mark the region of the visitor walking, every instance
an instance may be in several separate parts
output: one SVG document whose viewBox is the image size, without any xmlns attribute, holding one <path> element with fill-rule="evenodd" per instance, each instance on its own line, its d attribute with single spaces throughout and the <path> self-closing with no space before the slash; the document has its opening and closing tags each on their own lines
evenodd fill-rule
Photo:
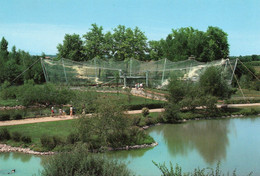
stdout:
<svg viewBox="0 0 260 176">
<path fill-rule="evenodd" d="M 73 107 L 71 105 L 70 110 L 70 116 L 73 116 Z"/>
<path fill-rule="evenodd" d="M 62 111 L 63 113 L 62 109 L 59 109 L 59 115 L 62 116 Z"/>
<path fill-rule="evenodd" d="M 54 114 L 54 107 L 52 105 L 51 111 L 51 115 L 53 118 Z"/>
</svg>

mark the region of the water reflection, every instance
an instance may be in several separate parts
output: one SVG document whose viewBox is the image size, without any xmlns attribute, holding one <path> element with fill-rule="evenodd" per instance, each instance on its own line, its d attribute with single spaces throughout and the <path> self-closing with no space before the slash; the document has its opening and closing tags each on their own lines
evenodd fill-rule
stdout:
<svg viewBox="0 0 260 176">
<path fill-rule="evenodd" d="M 109 159 L 110 157 L 112 158 L 116 158 L 121 160 L 123 159 L 132 158 L 141 157 L 148 151 L 152 149 L 153 148 L 144 148 L 142 149 L 126 150 L 119 151 L 115 151 L 106 153 L 106 155 Z"/>
<path fill-rule="evenodd" d="M 228 132 L 229 134 L 229 127 L 234 128 L 234 126 L 230 125 L 230 120 L 204 120 L 206 121 L 190 122 L 184 124 L 170 125 L 165 125 L 161 128 L 159 127 L 155 127 L 151 130 L 152 132 L 161 133 L 162 136 L 163 134 L 165 145 L 166 143 L 168 151 L 172 156 L 181 155 L 187 156 L 189 152 L 193 150 L 197 150 L 198 152 L 203 158 L 207 163 L 211 165 L 218 161 L 225 159 L 227 154 L 227 148 L 229 145 Z"/>
<path fill-rule="evenodd" d="M 31 159 L 33 155 L 25 154 L 17 153 L 13 153 L 7 152 L 9 153 L 3 153 L 0 155 L 0 159 L 6 161 L 10 159 L 19 160 L 20 160 L 25 163 L 25 162 L 29 162 Z"/>
</svg>

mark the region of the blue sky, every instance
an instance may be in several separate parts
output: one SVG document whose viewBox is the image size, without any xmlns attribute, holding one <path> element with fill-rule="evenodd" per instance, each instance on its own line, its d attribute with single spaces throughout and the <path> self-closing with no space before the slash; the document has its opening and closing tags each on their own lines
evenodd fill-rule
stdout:
<svg viewBox="0 0 260 176">
<path fill-rule="evenodd" d="M 15 44 L 17 48 L 28 51 L 32 54 L 40 54 L 44 52 L 47 54 L 57 54 L 56 47 L 58 43 L 62 43 L 65 33 L 85 34 L 91 28 L 91 24 L 95 23 L 102 26 L 106 32 L 120 25 L 133 28 L 137 26 L 145 33 L 149 40 L 158 40 L 167 36 L 171 31 L 171 29 L 176 29 L 182 27 L 192 27 L 206 32 L 207 26 L 216 26 L 228 33 L 228 39 L 230 46 L 230 55 L 234 56 L 243 55 L 260 54 L 260 0 L 0 0 L 0 37 L 4 36 L 9 43 L 9 50 Z"/>
</svg>

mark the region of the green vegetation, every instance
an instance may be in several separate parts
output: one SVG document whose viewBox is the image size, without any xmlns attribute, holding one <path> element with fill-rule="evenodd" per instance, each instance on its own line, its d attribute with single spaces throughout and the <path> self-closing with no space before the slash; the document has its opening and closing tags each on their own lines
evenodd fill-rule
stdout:
<svg viewBox="0 0 260 176">
<path fill-rule="evenodd" d="M 169 94 L 167 97 L 168 101 L 165 107 L 165 116 L 169 122 L 179 122 L 182 118 L 182 112 L 189 112 L 194 113 L 197 107 L 203 107 L 202 116 L 211 116 L 215 115 L 217 111 L 216 104 L 218 98 L 229 98 L 232 92 L 223 78 L 221 74 L 216 67 L 208 67 L 205 71 L 201 76 L 198 83 L 194 83 L 190 81 L 185 81 L 179 80 L 177 76 L 173 75 L 168 86 Z"/>
<path fill-rule="evenodd" d="M 147 38 L 144 33 L 137 27 L 134 29 L 124 27 L 126 26 L 120 25 L 107 33 L 103 33 L 103 27 L 96 24 L 92 24 L 92 28 L 84 35 L 82 40 L 79 35 L 75 34 L 70 35 L 66 33 L 63 43 L 57 46 L 59 58 L 65 58 L 77 61 L 89 60 L 94 58 L 109 59 L 111 58 L 120 61 L 127 59 L 134 58 L 138 60 L 158 60 L 164 58 L 166 58 L 172 61 L 176 61 L 185 60 L 192 55 L 194 55 L 198 61 L 203 61 L 203 62 L 221 59 L 227 57 L 229 53 L 229 47 L 227 39 L 227 34 L 218 27 L 209 26 L 206 32 L 200 31 L 191 27 L 176 29 L 172 29 L 172 32 L 166 38 L 159 41 L 147 41 Z M 198 41 L 200 42 L 193 42 Z"/>
<path fill-rule="evenodd" d="M 75 130 L 75 120 L 67 120 L 65 121 L 60 121 L 50 122 L 38 123 L 19 125 L 0 127 L 0 139 L 6 143 L 12 146 L 20 146 L 29 147 L 37 151 L 46 151 L 49 149 L 45 147 L 47 146 L 42 146 L 41 139 L 44 135 L 50 137 L 48 135 L 54 136 L 62 140 L 64 145 L 65 143 L 66 145 L 67 136 Z M 28 140 L 30 139 L 20 139 L 23 141 L 16 141 L 10 140 L 11 138 L 11 134 L 19 132 L 21 135 L 30 138 L 32 142 L 24 142 L 24 140 L 30 141 Z M 6 134 L 2 136 L 8 136 L 7 133 L 9 133 L 10 137 L 8 138 L 1 138 L 2 134 Z"/>
<path fill-rule="evenodd" d="M 93 117 L 83 116 L 76 120 L 71 120 L 52 122 L 39 123 L 1 127 L 0 129 L 7 129 L 11 136 L 11 139 L 1 138 L 0 134 L 0 139 L 6 143 L 13 146 L 26 146 L 38 151 L 47 151 L 51 150 L 56 151 L 60 151 L 69 150 L 75 143 L 82 142 L 88 144 L 90 150 L 94 150 L 98 149 L 103 150 L 104 148 L 111 147 L 115 148 L 129 145 L 144 144 L 149 144 L 155 141 L 143 131 L 138 128 L 141 117 L 131 116 L 124 113 L 122 106 L 118 106 L 115 102 L 122 104 L 120 98 L 116 98 L 103 100 L 102 97 L 92 102 L 98 107 L 95 109 Z M 155 117 L 153 113 L 146 118 L 156 119 L 153 122 L 158 119 L 158 113 Z"/>
<path fill-rule="evenodd" d="M 94 176 L 98 175 L 101 176 L 109 175 L 118 176 L 127 176 L 132 175 L 130 171 L 127 168 L 125 164 L 118 162 L 114 160 L 110 160 L 101 155 L 89 153 L 84 147 L 84 145 L 80 147 L 79 146 L 74 149 L 70 152 L 66 153 L 62 153 L 55 155 L 44 164 L 44 168 L 40 175 L 45 176 L 83 176 L 81 175 Z"/>
<path fill-rule="evenodd" d="M 84 142 L 88 144 L 90 149 L 101 149 L 105 147 L 111 147 L 115 148 L 130 145 L 142 144 L 147 143 L 151 143 L 155 141 L 150 137 L 143 131 L 138 128 L 139 127 L 134 126 L 130 119 L 128 115 L 124 113 L 124 110 L 122 106 L 119 106 L 122 104 L 120 99 L 113 99 L 99 99 L 94 103 L 98 105 L 95 112 L 91 118 L 87 116 L 83 116 L 78 120 L 77 131 L 80 141 Z"/>
<path fill-rule="evenodd" d="M 5 39 L 4 37 L 3 37 L 0 43 L 0 85 L 6 81 L 10 82 L 13 84 L 17 84 L 19 85 L 26 81 L 31 79 L 35 81 L 33 82 L 39 83 L 43 83 L 44 81 L 44 77 L 42 73 L 41 63 L 36 61 L 41 57 L 37 56 L 32 56 L 27 52 L 20 50 L 17 51 L 15 46 L 12 47 L 11 51 L 8 51 L 8 43 Z M 34 65 L 22 75 L 20 77 L 16 77 L 20 74 L 25 70 L 32 65 L 33 63 Z"/>
<path fill-rule="evenodd" d="M 157 163 L 153 161 L 154 165 L 161 171 L 162 175 L 163 176 L 222 176 L 229 175 L 229 173 L 225 174 L 221 171 L 220 167 L 220 163 L 218 163 L 215 169 L 211 168 L 206 168 L 201 169 L 199 168 L 193 170 L 195 171 L 191 172 L 185 173 L 182 171 L 181 165 L 180 167 L 178 164 L 174 168 L 171 162 L 170 164 L 170 168 L 169 168 L 164 164 L 166 163 L 161 164 L 157 164 Z M 236 176 L 236 170 L 234 170 L 232 174 L 234 176 Z M 248 174 L 248 176 L 252 175 L 252 172 Z"/>
</svg>

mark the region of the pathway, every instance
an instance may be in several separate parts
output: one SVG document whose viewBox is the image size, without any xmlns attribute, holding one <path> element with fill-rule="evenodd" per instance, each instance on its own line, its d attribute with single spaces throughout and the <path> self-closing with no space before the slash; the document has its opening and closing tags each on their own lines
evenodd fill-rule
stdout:
<svg viewBox="0 0 260 176">
<path fill-rule="evenodd" d="M 78 116 L 72 116 L 74 117 L 68 116 L 56 116 L 52 117 L 48 117 L 32 118 L 31 118 L 19 120 L 1 121 L 0 124 L 0 126 L 7 126 L 16 125 L 27 124 L 36 123 L 45 122 L 56 121 L 69 120 L 78 118 Z M 134 110 L 130 111 L 127 111 L 128 114 L 139 114 L 143 111 L 141 110 Z M 151 109 L 150 112 L 162 112 L 165 110 L 161 108 L 162 109 Z M 91 116 L 91 114 L 86 114 L 89 116 Z"/>
</svg>

